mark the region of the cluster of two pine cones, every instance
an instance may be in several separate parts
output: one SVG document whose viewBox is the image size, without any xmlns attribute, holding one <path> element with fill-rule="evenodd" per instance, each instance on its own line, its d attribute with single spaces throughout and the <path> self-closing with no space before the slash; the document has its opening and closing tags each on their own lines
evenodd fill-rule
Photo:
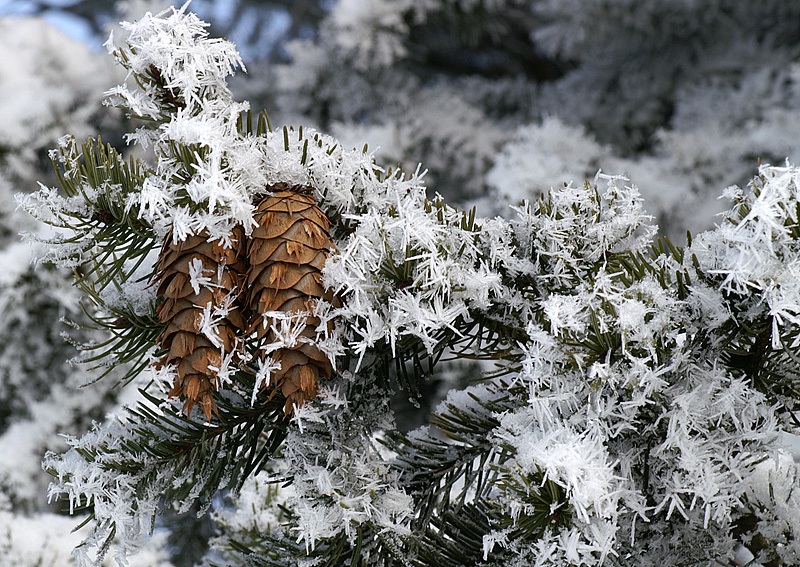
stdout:
<svg viewBox="0 0 800 567">
<path fill-rule="evenodd" d="M 248 238 L 240 226 L 233 229 L 229 247 L 218 241 L 210 241 L 205 234 L 194 235 L 176 243 L 169 233 L 164 240 L 158 268 L 158 295 L 164 298 L 158 309 L 158 319 L 165 327 L 158 341 L 164 353 L 158 363 L 174 366 L 176 375 L 174 385 L 169 394 L 184 399 L 184 408 L 189 414 L 195 405 L 200 405 L 208 420 L 217 409 L 211 393 L 219 388 L 219 371 L 235 357 L 241 337 L 254 338 L 259 345 L 274 344 L 278 338 L 272 329 L 270 312 L 298 314 L 301 339 L 268 355 L 261 349 L 259 357 L 271 356 L 281 367 L 272 371 L 269 386 L 281 391 L 286 400 L 284 411 L 289 416 L 306 401 L 316 397 L 319 377 L 331 377 L 332 367 L 328 358 L 315 343 L 320 319 L 312 315 L 315 302 L 321 300 L 339 306 L 338 300 L 322 283 L 321 271 L 333 247 L 329 220 L 318 206 L 309 188 L 277 184 L 267 187 L 268 194 L 258 202 L 255 215 L 256 226 Z"/>
</svg>

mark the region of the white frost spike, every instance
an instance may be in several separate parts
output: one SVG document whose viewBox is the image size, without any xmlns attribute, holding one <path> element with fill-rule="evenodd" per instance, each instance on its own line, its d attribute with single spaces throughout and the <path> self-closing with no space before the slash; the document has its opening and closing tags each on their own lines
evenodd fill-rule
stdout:
<svg viewBox="0 0 800 567">
<path fill-rule="evenodd" d="M 273 372 L 282 368 L 280 362 L 276 362 L 270 355 L 266 357 L 256 357 L 255 363 L 257 364 L 256 377 L 251 396 L 250 404 L 252 407 L 255 403 L 258 392 L 270 385 Z"/>
<path fill-rule="evenodd" d="M 224 321 L 235 307 L 234 304 L 235 296 L 228 294 L 220 300 L 216 306 L 210 302 L 203 306 L 200 315 L 200 322 L 198 331 L 208 338 L 216 348 L 223 348 L 223 341 L 219 334 L 219 323 Z"/>
<path fill-rule="evenodd" d="M 265 344 L 261 348 L 267 353 L 271 353 L 284 348 L 292 349 L 302 342 L 313 343 L 310 339 L 302 335 L 307 325 L 306 321 L 310 314 L 306 311 L 293 312 L 277 311 L 268 311 L 263 313 L 263 327 L 269 327 L 271 332 L 277 338 L 274 342 Z"/>
<path fill-rule="evenodd" d="M 739 543 L 734 549 L 734 561 L 737 565 L 743 567 L 745 566 L 756 567 L 750 563 L 756 558 L 749 549 Z"/>
<path fill-rule="evenodd" d="M 215 285 L 210 277 L 205 274 L 209 273 L 213 273 L 213 270 L 205 268 L 202 260 L 194 257 L 189 265 L 190 282 L 195 294 L 199 295 L 201 287 L 211 289 L 216 286 Z"/>
</svg>

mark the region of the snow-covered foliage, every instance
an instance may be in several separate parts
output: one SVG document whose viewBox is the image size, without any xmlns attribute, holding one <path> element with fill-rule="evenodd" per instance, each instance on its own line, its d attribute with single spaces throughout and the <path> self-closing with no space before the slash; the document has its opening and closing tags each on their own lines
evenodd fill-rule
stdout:
<svg viewBox="0 0 800 567">
<path fill-rule="evenodd" d="M 137 383 L 125 389 L 113 389 L 115 372 L 106 380 L 94 382 L 100 373 L 87 372 L 84 366 L 70 363 L 77 357 L 74 346 L 65 340 L 67 334 L 72 341 L 86 342 L 106 339 L 103 334 L 69 327 L 62 320 L 67 319 L 86 325 L 90 322 L 81 312 L 77 290 L 71 287 L 68 274 L 51 266 L 31 267 L 30 247 L 22 243 L 13 243 L 0 250 L 0 261 L 6 268 L 0 278 L 0 344 L 0 451 L 7 456 L 0 464 L 0 552 L 4 564 L 16 567 L 33 567 L 39 565 L 67 566 L 76 564 L 71 552 L 88 533 L 88 529 L 72 534 L 75 520 L 54 512 L 61 510 L 50 505 L 46 496 L 47 487 L 52 477 L 42 470 L 42 460 L 47 451 L 63 451 L 69 447 L 60 434 L 87 430 L 93 419 L 102 419 L 105 413 L 136 390 Z M 165 536 L 161 534 L 131 566 L 169 567 L 168 555 L 162 545 Z M 29 223 L 20 223 L 9 227 L 30 228 Z"/>
<path fill-rule="evenodd" d="M 115 80 L 113 67 L 103 58 L 89 51 L 87 46 L 66 36 L 50 24 L 35 18 L 1 18 L 0 23 L 0 98 L 0 152 L 5 176 L 32 182 L 39 173 L 36 167 L 39 159 L 65 131 L 71 131 L 81 138 L 91 133 L 90 123 L 95 122 L 103 90 L 112 85 Z"/>
<path fill-rule="evenodd" d="M 246 92 L 264 91 L 281 123 L 299 121 L 333 133 L 347 144 L 381 146 L 376 158 L 384 165 L 425 163 L 432 186 L 452 203 L 478 200 L 485 214 L 498 214 L 504 198 L 532 200 L 570 178 L 576 183 L 600 170 L 626 174 L 640 187 L 664 233 L 681 237 L 686 229 L 701 230 L 711 227 L 714 213 L 720 212 L 716 188 L 745 183 L 756 173 L 759 157 L 766 163 L 798 158 L 795 130 L 800 116 L 797 94 L 797 8 L 779 0 L 762 1 L 757 7 L 711 0 L 684 2 L 605 0 L 586 2 L 522 1 L 460 2 L 430 0 L 425 2 L 336 2 L 320 23 L 318 34 L 288 44 L 289 63 L 256 69 Z M 508 193 L 509 179 L 535 179 L 537 184 Z M 580 154 L 599 144 L 587 161 Z"/>
<path fill-rule="evenodd" d="M 15 210 L 13 190 L 30 191 L 36 187 L 36 178 L 54 180 L 52 169 L 41 171 L 47 151 L 67 129 L 81 136 L 119 121 L 119 116 L 101 109 L 102 92 L 117 80 L 114 67 L 84 44 L 61 33 L 54 26 L 38 18 L 0 18 L 0 266 L 0 322 L 0 449 L 6 457 L 0 466 L 0 563 L 14 567 L 75 566 L 71 552 L 89 530 L 72 533 L 76 519 L 63 516 L 58 508 L 48 504 L 46 490 L 51 478 L 40 465 L 46 451 L 63 451 L 67 447 L 60 433 L 82 431 L 116 404 L 126 392 L 112 390 L 113 380 L 89 384 L 98 374 L 87 373 L 83 367 L 70 365 L 77 352 L 62 336 L 67 332 L 74 340 L 91 341 L 102 336 L 67 326 L 62 317 L 88 324 L 79 307 L 79 292 L 70 286 L 71 273 L 48 267 L 32 268 L 30 247 L 18 241 L 18 231 L 39 231 L 43 227 L 22 211 Z M 141 567 L 167 567 L 171 564 L 158 536 L 151 547 L 131 564 Z"/>
<path fill-rule="evenodd" d="M 0 551 L 5 567 L 75 567 L 76 561 L 68 551 L 81 543 L 85 530 L 73 531 L 75 519 L 52 513 L 40 513 L 29 516 L 14 514 L 9 510 L 8 502 L 3 501 L 0 507 Z M 173 567 L 161 545 L 166 535 L 162 533 L 154 537 L 153 546 L 129 562 L 130 567 Z M 112 567 L 116 564 L 110 559 L 103 563 L 103 567 Z"/>
<path fill-rule="evenodd" d="M 682 145 L 665 143 L 656 156 L 641 156 L 626 158 L 615 153 L 612 146 L 600 143 L 582 127 L 569 125 L 556 117 L 544 119 L 541 124 L 522 125 L 494 157 L 493 165 L 486 175 L 486 182 L 496 200 L 484 199 L 481 203 L 481 208 L 494 214 L 502 214 L 502 209 L 509 204 L 517 204 L 524 200 L 536 200 L 552 188 L 571 183 L 578 184 L 584 179 L 591 178 L 598 170 L 624 173 L 641 187 L 649 211 L 655 214 L 659 225 L 681 231 L 707 228 L 710 219 L 725 207 L 716 198 L 710 200 L 705 187 L 708 182 L 721 179 L 733 182 L 744 170 L 728 178 L 732 172 L 701 173 L 696 162 L 698 154 L 689 155 Z M 699 143 L 698 151 L 708 151 L 709 143 Z M 721 170 L 720 160 L 709 161 Z"/>
<path fill-rule="evenodd" d="M 52 478 L 42 470 L 41 463 L 46 451 L 64 451 L 68 446 L 60 434 L 67 431 L 82 431 L 91 425 L 91 419 L 101 419 L 105 412 L 136 389 L 136 383 L 130 389 L 115 391 L 113 379 L 90 383 L 98 374 L 87 373 L 85 367 L 69 364 L 76 354 L 74 348 L 62 335 L 68 332 L 73 340 L 100 339 L 101 335 L 71 328 L 60 322 L 63 317 L 86 324 L 80 313 L 78 297 L 64 273 L 50 268 L 25 268 L 30 262 L 28 247 L 20 243 L 4 248 L 0 257 L 7 268 L 0 283 L 0 316 L 4 323 L 0 353 L 0 404 L 0 449 L 7 457 L 0 465 L 0 545 L 4 564 L 20 567 L 75 565 L 70 552 L 85 537 L 88 530 L 73 534 L 75 520 L 54 513 L 46 498 L 47 485 Z M 169 566 L 168 557 L 161 544 L 164 536 L 158 536 L 145 553 L 131 563 L 135 566 Z"/>
<path fill-rule="evenodd" d="M 49 247 L 41 260 L 73 268 L 91 318 L 112 337 L 98 346 L 103 365 L 130 364 L 139 396 L 81 436 L 67 436 L 68 451 L 48 454 L 44 466 L 55 477 L 49 495 L 64 499 L 73 512 L 91 506 L 91 528 L 75 555 L 80 565 L 102 564 L 107 554 L 123 564 L 146 546 L 161 511 L 209 510 L 220 492 L 230 489 L 230 505 L 213 512 L 222 529 L 214 550 L 230 565 L 417 565 L 667 566 L 731 561 L 739 543 L 752 547 L 760 561 L 796 562 L 800 551 L 800 514 L 797 499 L 798 465 L 783 448 L 783 438 L 796 435 L 800 368 L 800 169 L 764 165 L 747 189 L 729 188 L 734 204 L 717 228 L 698 234 L 682 248 L 657 237 L 638 188 L 625 176 L 600 173 L 583 183 L 598 167 L 688 174 L 690 155 L 676 151 L 637 160 L 613 155 L 642 140 L 612 145 L 613 134 L 597 135 L 598 125 L 571 126 L 559 118 L 503 129 L 475 99 L 479 87 L 452 102 L 458 80 L 439 87 L 417 80 L 401 89 L 389 71 L 411 65 L 403 34 L 422 34 L 447 14 L 439 2 L 338 3 L 320 32 L 320 44 L 295 43 L 296 61 L 282 72 L 297 71 L 282 103 L 321 119 L 326 104 L 337 133 L 377 132 L 388 141 L 394 158 L 405 163 L 418 151 L 452 174 L 432 176 L 434 183 L 460 179 L 474 192 L 488 184 L 516 207 L 492 219 L 457 210 L 440 198 L 427 200 L 424 175 L 384 169 L 367 153 L 308 127 L 273 129 L 234 97 L 225 81 L 242 62 L 232 43 L 208 37 L 206 26 L 183 6 L 122 25 L 126 37 L 109 51 L 129 74 L 125 84 L 108 91 L 109 101 L 145 121 L 127 140 L 154 151 L 149 159 L 125 161 L 117 149 L 64 137 L 53 155 L 62 185 L 19 198 L 22 207 L 58 229 L 56 236 L 38 238 Z M 327 330 L 314 339 L 335 364 L 332 378 L 321 382 L 319 395 L 286 420 L 268 369 L 245 357 L 214 393 L 220 412 L 209 418 L 197 411 L 185 417 L 166 392 L 174 379 L 173 370 L 153 364 L 160 330 L 154 281 L 161 240 L 200 234 L 226 242 L 235 226 L 254 229 L 254 201 L 277 182 L 311 189 L 330 223 L 335 247 L 323 270 L 324 283 L 337 296 L 337 305 L 317 306 L 314 314 Z M 450 392 L 425 426 L 403 433 L 396 425 L 390 400 L 395 390 L 412 399 L 442 357 L 495 361 L 477 383 Z M 576 58 L 586 52 L 581 34 L 570 36 L 555 22 L 533 35 L 553 53 Z M 504 19 L 517 2 L 456 2 L 463 18 Z M 575 5 L 540 2 L 539 16 L 566 20 L 587 33 L 590 22 L 574 21 Z M 386 110 L 369 127 L 356 124 L 368 98 L 386 93 Z M 599 28 L 603 57 L 630 41 Z M 588 2 L 585 14 L 618 8 L 627 2 Z M 580 59 L 560 88 L 587 70 Z M 353 76 L 336 73 L 334 62 L 348 60 Z M 359 91 L 373 73 L 387 81 Z M 652 42 L 665 41 L 682 12 Z M 657 1 L 647 14 L 669 10 Z M 684 177 L 683 198 L 695 191 Z M 471 135 L 467 122 L 487 126 Z M 244 333 L 245 352 L 255 350 Z"/>
<path fill-rule="evenodd" d="M 103 398 L 108 392 L 109 385 L 87 388 L 81 393 L 77 389 L 89 380 L 88 376 L 71 368 L 68 362 L 75 354 L 74 348 L 65 342 L 61 334 L 69 328 L 52 324 L 63 317 L 78 318 L 79 309 L 76 295 L 63 274 L 52 269 L 38 271 L 28 269 L 12 276 L 9 269 L 0 285 L 1 294 L 0 313 L 4 322 L 0 352 L 0 448 L 15 458 L 0 465 L 0 483 L 17 508 L 32 511 L 44 509 L 42 491 L 47 486 L 47 477 L 41 474 L 41 459 L 46 449 L 63 448 L 61 441 L 54 436 L 68 428 L 85 428 L 92 416 L 101 418 Z M 10 266 L 25 266 L 29 261 L 26 247 L 19 245 L 5 249 L 1 257 Z M 53 412 L 53 403 L 73 411 Z M 14 253 L 25 256 L 24 262 L 14 259 Z"/>
<path fill-rule="evenodd" d="M 130 89 L 127 84 L 108 90 L 110 103 L 127 108 L 132 115 L 155 121 L 165 121 L 159 129 L 141 128 L 128 138 L 146 148 L 153 145 L 159 157 L 157 170 L 145 180 L 141 191 L 127 198 L 126 209 L 136 208 L 159 235 L 171 226 L 175 240 L 183 240 L 186 235 L 207 231 L 214 240 L 230 231 L 231 222 L 252 226 L 252 212 L 247 187 L 262 185 L 265 179 L 259 176 L 262 155 L 257 140 L 243 140 L 235 135 L 236 117 L 248 107 L 234 102 L 225 80 L 242 62 L 232 44 L 222 40 L 208 39 L 204 24 L 195 15 L 176 12 L 170 17 L 144 16 L 143 21 L 122 26 L 128 32 L 127 46 L 116 49 L 110 36 L 107 46 L 119 63 L 134 77 L 148 76 L 150 83 L 145 89 Z M 179 145 L 189 150 L 193 171 L 187 176 L 185 163 L 178 162 L 169 152 Z M 191 215 L 191 208 L 204 205 L 204 215 Z M 187 184 L 175 185 L 176 176 L 187 178 Z M 174 119 L 164 120 L 168 112 L 175 112 Z"/>
<path fill-rule="evenodd" d="M 403 121 L 385 122 L 363 128 L 358 122 L 336 122 L 331 125 L 332 132 L 339 137 L 346 146 L 359 147 L 360 140 L 368 139 L 379 153 L 382 163 L 400 165 L 411 170 L 422 161 L 428 170 L 427 180 L 434 186 L 446 188 L 457 188 L 457 198 L 477 197 L 485 192 L 484 175 L 507 136 L 506 132 L 486 116 L 480 108 L 460 98 L 459 89 L 425 88 L 414 94 L 414 98 L 406 103 L 410 107 Z M 441 193 L 451 196 L 453 189 L 447 189 Z M 433 122 L 439 123 L 435 129 L 430 127 Z M 441 121 L 441 116 L 447 116 L 447 120 Z"/>
</svg>

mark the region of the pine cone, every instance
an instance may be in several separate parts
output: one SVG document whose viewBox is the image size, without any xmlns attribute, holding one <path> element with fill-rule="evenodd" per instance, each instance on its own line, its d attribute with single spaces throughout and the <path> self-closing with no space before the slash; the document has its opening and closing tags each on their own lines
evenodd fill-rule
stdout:
<svg viewBox="0 0 800 567">
<path fill-rule="evenodd" d="M 163 243 L 157 278 L 159 282 L 157 294 L 165 298 L 158 310 L 159 321 L 167 324 L 159 339 L 161 347 L 167 351 L 159 361 L 161 365 L 176 364 L 177 377 L 169 395 L 185 398 L 184 410 L 189 414 L 196 403 L 200 404 L 208 420 L 217 410 L 211 393 L 219 388 L 218 373 L 223 364 L 223 360 L 237 349 L 236 343 L 245 323 L 236 295 L 241 287 L 241 281 L 245 266 L 244 259 L 245 236 L 242 227 L 236 227 L 231 237 L 232 247 L 226 247 L 219 241 L 209 242 L 205 233 L 190 236 L 180 243 L 173 243 L 171 234 L 167 235 Z M 223 316 L 204 326 L 204 319 L 211 315 Z M 193 270 L 196 280 L 192 281 Z"/>
<path fill-rule="evenodd" d="M 281 367 L 271 376 L 271 383 L 281 390 L 286 399 L 284 413 L 291 417 L 295 408 L 317 395 L 317 384 L 320 376 L 331 377 L 332 366 L 328 358 L 315 344 L 320 318 L 311 315 L 315 301 L 323 300 L 333 305 L 339 304 L 333 294 L 324 289 L 321 271 L 334 245 L 329 232 L 330 222 L 317 205 L 308 188 L 294 187 L 281 183 L 267 188 L 272 192 L 258 203 L 255 219 L 258 225 L 253 231 L 248 247 L 249 269 L 246 280 L 248 291 L 247 304 L 254 314 L 250 321 L 248 335 L 255 332 L 262 347 L 274 343 L 280 339 L 270 327 L 277 321 L 265 314 L 270 311 L 298 314 L 295 324 L 302 327 L 300 341 L 293 346 L 281 347 L 267 356 L 262 349 L 262 357 L 271 356 Z"/>
</svg>

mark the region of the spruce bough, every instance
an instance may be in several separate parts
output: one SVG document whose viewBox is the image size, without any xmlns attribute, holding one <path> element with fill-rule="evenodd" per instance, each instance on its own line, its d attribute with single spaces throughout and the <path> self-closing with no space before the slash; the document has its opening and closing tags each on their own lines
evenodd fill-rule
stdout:
<svg viewBox="0 0 800 567">
<path fill-rule="evenodd" d="M 76 553 L 83 565 L 98 563 L 110 549 L 121 563 L 147 541 L 159 510 L 171 506 L 182 512 L 227 490 L 233 505 L 213 511 L 222 531 L 213 544 L 227 565 L 537 565 L 645 565 L 726 564 L 738 543 L 756 547 L 762 564 L 796 564 L 800 555 L 800 500 L 797 465 L 779 443 L 796 432 L 800 362 L 800 169 L 764 166 L 746 190 L 728 189 L 734 206 L 716 229 L 691 237 L 683 248 L 657 237 L 636 190 L 624 177 L 599 174 L 592 182 L 552 190 L 538 202 L 521 204 L 510 219 L 482 219 L 426 197 L 421 175 L 381 170 L 366 151 L 347 150 L 331 137 L 301 127 L 272 130 L 264 112 L 255 119 L 246 104 L 234 101 L 224 79 L 241 63 L 232 44 L 207 37 L 204 24 L 183 8 L 125 24 L 126 44 L 108 49 L 129 74 L 129 83 L 110 91 L 110 100 L 144 123 L 128 140 L 153 149 L 153 160 L 124 159 L 114 147 L 64 138 L 53 156 L 62 190 L 46 188 L 19 201 L 36 216 L 60 229 L 43 260 L 72 267 L 91 319 L 109 334 L 106 343 L 85 345 L 86 362 L 129 369 L 124 378 L 141 384 L 141 400 L 70 442 L 69 452 L 48 455 L 43 466 L 55 476 L 50 497 L 67 499 L 71 510 L 88 509 L 91 532 Z M 426 426 L 403 434 L 395 426 L 390 399 L 396 387 L 414 396 L 445 359 L 488 361 L 480 381 L 448 393 Z M 258 274 L 238 263 L 272 238 L 262 198 L 280 199 L 284 187 L 302 188 L 314 211 L 297 214 L 325 235 L 273 243 L 286 249 Z M 265 271 L 309 275 L 308 286 L 280 287 Z M 197 352 L 202 364 L 180 369 Z M 294 307 L 270 298 L 286 292 Z"/>
</svg>

